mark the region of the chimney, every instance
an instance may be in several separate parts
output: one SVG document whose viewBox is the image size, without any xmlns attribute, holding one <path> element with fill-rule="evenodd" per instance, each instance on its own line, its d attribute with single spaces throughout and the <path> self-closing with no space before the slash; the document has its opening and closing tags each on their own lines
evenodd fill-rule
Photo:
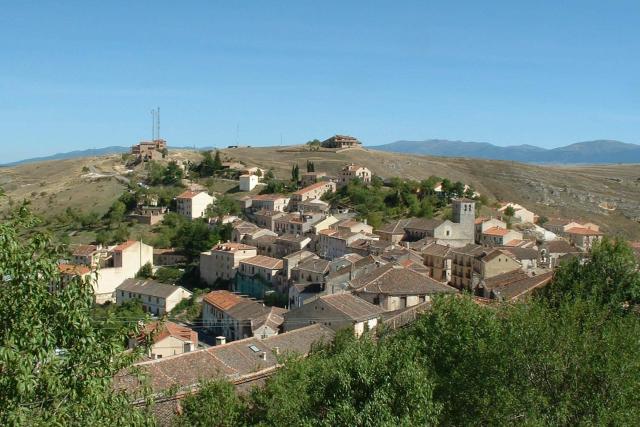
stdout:
<svg viewBox="0 0 640 427">
<path fill-rule="evenodd" d="M 267 359 L 267 353 L 263 351 L 261 354 L 261 359 L 264 361 L 268 360 Z"/>
<path fill-rule="evenodd" d="M 226 344 L 226 337 L 222 336 L 218 336 L 217 335 L 215 343 L 216 342 L 215 346 L 216 345 L 217 346 Z"/>
<path fill-rule="evenodd" d="M 280 353 L 280 348 L 277 346 L 276 345 L 273 349 L 273 351 L 275 355 L 279 355 Z"/>
</svg>

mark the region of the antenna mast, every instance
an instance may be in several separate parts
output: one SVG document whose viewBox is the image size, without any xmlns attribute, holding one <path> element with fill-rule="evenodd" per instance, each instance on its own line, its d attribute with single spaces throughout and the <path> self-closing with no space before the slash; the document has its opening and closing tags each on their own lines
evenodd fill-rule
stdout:
<svg viewBox="0 0 640 427">
<path fill-rule="evenodd" d="M 157 128 L 156 137 L 159 141 L 160 137 L 160 108 L 158 105 L 157 110 Z"/>
<path fill-rule="evenodd" d="M 151 111 L 152 119 L 152 142 L 155 138 L 155 110 L 152 109 Z"/>
</svg>

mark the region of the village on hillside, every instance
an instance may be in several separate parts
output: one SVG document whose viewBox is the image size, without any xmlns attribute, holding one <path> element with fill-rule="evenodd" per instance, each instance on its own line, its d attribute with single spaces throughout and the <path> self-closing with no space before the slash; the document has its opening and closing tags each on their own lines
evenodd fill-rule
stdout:
<svg viewBox="0 0 640 427">
<path fill-rule="evenodd" d="M 595 242 L 605 236 L 597 224 L 565 218 L 544 218 L 521 204 L 505 201 L 491 203 L 468 184 L 432 177 L 421 182 L 376 176 L 364 164 L 343 164 L 336 175 L 319 169 L 311 160 L 305 165 L 291 165 L 291 178 L 275 177 L 272 171 L 242 163 L 242 159 L 223 159 L 218 152 L 204 152 L 200 161 L 158 163 L 169 155 L 165 140 L 138 143 L 124 159 L 130 165 L 143 165 L 149 173 L 144 181 L 131 184 L 125 196 L 127 220 L 174 234 L 162 244 L 130 238 L 119 242 L 117 233 L 89 244 L 73 245 L 69 258 L 59 262 L 59 271 L 64 277 L 83 276 L 93 283 L 96 304 L 106 307 L 138 305 L 149 318 L 139 336 L 128 337 L 130 349 L 152 340 L 145 357 L 135 365 L 148 374 L 154 394 L 176 389 L 187 392 L 204 377 L 225 377 L 241 388 L 261 381 L 278 366 L 280 353 L 307 354 L 316 342 L 331 340 L 339 330 L 349 329 L 356 337 L 379 328 L 400 329 L 430 307 L 433 297 L 468 293 L 481 305 L 525 299 L 551 281 L 555 269 L 567 260 L 586 256 Z M 307 144 L 308 149 L 362 149 L 357 138 L 338 135 L 321 142 L 316 140 Z M 212 192 L 201 181 L 209 176 L 233 184 L 233 191 Z M 131 373 L 115 379 L 118 386 L 133 393 L 141 386 Z M 169 413 L 179 408 L 180 392 L 158 406 Z M 173 198 L 153 188 L 177 188 Z"/>
</svg>

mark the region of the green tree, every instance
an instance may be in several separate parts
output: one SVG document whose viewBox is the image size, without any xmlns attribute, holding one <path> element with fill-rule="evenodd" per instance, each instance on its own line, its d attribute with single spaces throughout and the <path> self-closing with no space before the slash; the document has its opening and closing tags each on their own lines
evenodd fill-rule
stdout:
<svg viewBox="0 0 640 427">
<path fill-rule="evenodd" d="M 164 174 L 162 182 L 165 185 L 175 185 L 179 183 L 183 176 L 183 171 L 178 165 L 176 161 L 170 161 L 164 171 Z"/>
<path fill-rule="evenodd" d="M 193 221 L 184 222 L 176 232 L 172 239 L 172 244 L 187 256 L 189 260 L 193 260 L 197 258 L 201 252 L 208 250 L 219 241 L 219 237 L 215 230 L 210 229 L 207 223 L 198 219 Z"/>
<path fill-rule="evenodd" d="M 443 403 L 439 423 L 447 425 L 500 425 L 514 423 L 520 425 L 629 425 L 640 415 L 640 405 L 634 400 L 640 391 L 640 341 L 628 337 L 637 336 L 640 326 L 639 317 L 618 315 L 596 303 L 586 300 L 571 302 L 553 308 L 538 300 L 489 308 L 478 305 L 469 297 L 436 299 L 431 310 L 411 327 L 397 335 L 398 340 L 416 345 L 405 350 L 413 353 L 433 376 L 436 386 L 433 392 L 438 403 Z"/>
<path fill-rule="evenodd" d="M 601 304 L 620 309 L 627 306 L 632 307 L 640 303 L 640 275 L 637 260 L 631 247 L 624 241 L 620 239 L 612 240 L 605 237 L 603 240 L 594 244 L 585 262 L 577 257 L 564 264 L 557 270 L 550 285 L 541 291 L 542 295 L 551 301 L 557 304 L 565 299 L 592 299 Z"/>
<path fill-rule="evenodd" d="M 511 228 L 513 218 L 515 215 L 515 210 L 513 206 L 509 205 L 504 209 L 503 214 L 505 218 L 505 222 L 507 223 L 507 228 Z"/>
<path fill-rule="evenodd" d="M 153 276 L 153 269 L 152 264 L 148 262 L 142 266 L 138 272 L 137 271 L 136 277 L 141 278 L 152 278 Z"/>
<path fill-rule="evenodd" d="M 435 423 L 440 408 L 434 401 L 432 394 L 434 387 L 427 369 L 413 358 L 413 354 L 405 351 L 401 343 L 389 340 L 378 345 L 372 338 L 366 336 L 359 340 L 354 338 L 352 333 L 340 334 L 335 343 L 317 351 L 306 359 L 286 362 L 281 372 L 268 381 L 265 389 L 256 389 L 251 397 L 250 404 L 252 411 L 250 424 L 277 425 L 351 425 L 355 426 L 376 425 L 429 425 Z"/>
<path fill-rule="evenodd" d="M 126 205 L 118 199 L 112 205 L 108 213 L 108 218 L 111 225 L 119 224 L 124 218 L 126 211 Z"/>
<path fill-rule="evenodd" d="M 247 409 L 246 405 L 239 398 L 232 384 L 223 380 L 203 381 L 199 387 L 198 393 L 186 396 L 181 402 L 183 412 L 176 422 L 177 426 L 225 427 L 230 427 L 243 425 L 243 419 Z"/>
<path fill-rule="evenodd" d="M 211 205 L 207 209 L 207 214 L 209 218 L 215 218 L 220 220 L 226 215 L 239 215 L 241 212 L 240 206 L 236 200 L 230 196 L 225 194 L 220 197 Z"/>
<path fill-rule="evenodd" d="M 306 168 L 307 172 L 315 172 L 315 167 L 313 162 L 309 160 L 307 160 Z"/>
<path fill-rule="evenodd" d="M 222 169 L 222 163 L 220 155 L 220 153 L 217 149 L 215 155 L 213 162 L 213 169 L 214 171 L 218 171 Z"/>
<path fill-rule="evenodd" d="M 291 176 L 291 180 L 294 185 L 297 185 L 300 179 L 299 167 L 298 164 L 294 164 L 292 167 Z"/>
<path fill-rule="evenodd" d="M 269 182 L 268 181 L 276 179 L 272 168 L 269 168 L 265 175 L 265 181 Z"/>
<path fill-rule="evenodd" d="M 48 235 L 34 229 L 38 222 L 24 205 L 9 218 L 0 223 L 0 325 L 0 408 L 0 424 L 5 425 L 149 425 L 143 412 L 133 411 L 126 396 L 113 390 L 112 379 L 117 372 L 131 364 L 138 353 L 123 353 L 123 340 L 127 333 L 135 333 L 133 329 L 124 330 L 111 316 L 98 323 L 92 322 L 93 288 L 89 282 L 76 276 L 63 284 L 56 261 L 64 256 L 64 248 L 54 245 Z M 50 293 L 50 286 L 57 291 Z"/>
</svg>

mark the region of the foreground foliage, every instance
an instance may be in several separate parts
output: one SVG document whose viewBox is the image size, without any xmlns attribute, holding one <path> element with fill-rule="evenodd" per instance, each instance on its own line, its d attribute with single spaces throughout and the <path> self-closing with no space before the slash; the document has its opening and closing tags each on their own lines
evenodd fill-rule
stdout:
<svg viewBox="0 0 640 427">
<path fill-rule="evenodd" d="M 63 285 L 56 262 L 63 248 L 54 246 L 48 236 L 31 230 L 38 223 L 24 205 L 14 215 L 0 224 L 0 340 L 0 425 L 143 425 L 149 422 L 143 413 L 132 411 L 126 396 L 112 391 L 111 385 L 114 374 L 131 363 L 134 354 L 122 354 L 123 326 L 108 315 L 97 323 L 92 317 L 93 292 L 90 284 L 76 277 Z M 59 289 L 55 294 L 49 291 L 49 286 Z"/>
<path fill-rule="evenodd" d="M 206 394 L 188 397 L 183 420 L 203 419 L 208 415 L 230 411 L 236 414 L 233 424 L 221 423 L 222 418 L 208 418 L 210 425 L 296 425 L 315 426 L 348 425 L 635 425 L 640 416 L 640 320 L 634 307 L 639 275 L 636 262 L 623 242 L 605 241 L 595 247 L 589 260 L 568 262 L 559 269 L 552 285 L 541 295 L 526 302 L 481 307 L 469 296 L 437 298 L 431 310 L 406 329 L 395 333 L 380 332 L 377 341 L 367 337 L 357 340 L 349 334 L 339 336 L 335 343 L 318 348 L 306 359 L 291 360 L 262 387 L 243 399 L 216 394 L 229 391 L 220 385 L 205 385 Z M 224 398 L 230 403 L 228 408 L 219 407 Z"/>
</svg>

